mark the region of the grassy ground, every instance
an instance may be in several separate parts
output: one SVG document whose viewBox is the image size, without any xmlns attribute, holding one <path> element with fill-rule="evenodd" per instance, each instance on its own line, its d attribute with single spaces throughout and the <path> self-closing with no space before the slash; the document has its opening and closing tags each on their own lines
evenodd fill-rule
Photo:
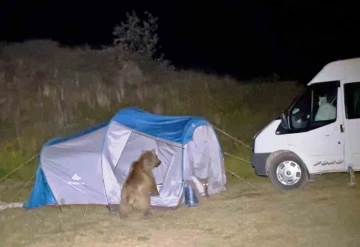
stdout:
<svg viewBox="0 0 360 247">
<path fill-rule="evenodd" d="M 8 209 L 0 213 L 0 232 L 1 246 L 7 247 L 26 246 L 100 246 L 223 246 L 266 247 L 289 246 L 304 247 L 312 246 L 323 247 L 342 246 L 353 247 L 360 246 L 360 238 L 358 232 L 360 225 L 359 217 L 360 213 L 360 188 L 352 188 L 347 186 L 349 178 L 346 174 L 330 174 L 319 177 L 315 183 L 311 183 L 302 190 L 288 193 L 280 193 L 274 189 L 266 178 L 255 178 L 248 180 L 261 191 L 255 190 L 234 177 L 230 178 L 227 192 L 208 198 L 203 198 L 198 206 L 193 208 L 181 207 L 175 210 L 154 211 L 152 216 L 146 219 L 134 215 L 127 220 L 120 220 L 117 214 L 109 214 L 105 207 L 95 206 L 77 206 L 66 208 L 61 212 L 57 209 L 49 207 L 28 211 L 21 209 Z"/>
</svg>

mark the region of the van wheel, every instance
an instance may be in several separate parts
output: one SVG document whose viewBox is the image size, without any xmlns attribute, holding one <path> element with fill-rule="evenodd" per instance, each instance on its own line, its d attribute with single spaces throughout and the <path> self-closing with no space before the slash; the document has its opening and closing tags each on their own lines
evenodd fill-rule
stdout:
<svg viewBox="0 0 360 247">
<path fill-rule="evenodd" d="M 298 156 L 291 152 L 284 152 L 274 157 L 270 164 L 268 168 L 268 175 L 273 185 L 278 189 L 282 191 L 288 191 L 301 188 L 305 186 L 308 181 L 308 176 L 306 167 L 302 160 Z"/>
</svg>

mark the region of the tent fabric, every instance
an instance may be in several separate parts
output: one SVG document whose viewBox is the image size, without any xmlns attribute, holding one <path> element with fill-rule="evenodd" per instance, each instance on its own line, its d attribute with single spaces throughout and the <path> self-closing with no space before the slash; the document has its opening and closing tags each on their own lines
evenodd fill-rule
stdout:
<svg viewBox="0 0 360 247">
<path fill-rule="evenodd" d="M 121 193 L 121 187 L 128 174 L 131 163 L 138 158 L 142 150 L 149 150 L 154 148 L 162 164 L 153 170 L 154 176 L 157 184 L 161 185 L 160 196 L 151 196 L 151 202 L 152 206 L 174 207 L 184 202 L 182 198 L 184 181 L 195 178 L 206 179 L 208 183 L 208 194 L 215 194 L 225 189 L 226 179 L 221 148 L 216 135 L 209 122 L 205 118 L 189 116 L 165 116 L 153 114 L 137 108 L 125 108 L 117 113 L 109 122 L 98 125 L 86 130 L 64 138 L 54 138 L 45 143 L 42 147 L 34 187 L 28 200 L 24 205 L 25 208 L 34 208 L 49 205 L 92 204 L 107 205 L 120 203 Z"/>
</svg>

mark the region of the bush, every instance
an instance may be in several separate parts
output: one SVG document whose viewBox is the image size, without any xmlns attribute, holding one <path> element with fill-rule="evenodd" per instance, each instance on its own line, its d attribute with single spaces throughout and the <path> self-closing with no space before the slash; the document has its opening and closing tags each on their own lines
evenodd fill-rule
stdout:
<svg viewBox="0 0 360 247">
<path fill-rule="evenodd" d="M 151 58 L 155 55 L 159 38 L 156 32 L 158 27 L 156 23 L 158 18 L 154 18 L 149 12 L 144 12 L 148 17 L 149 21 L 143 21 L 143 25 L 140 25 L 141 21 L 134 11 L 133 11 L 131 15 L 127 12 L 126 14 L 128 18 L 126 23 L 122 22 L 120 26 L 116 25 L 112 34 L 117 37 L 114 40 L 114 44 L 120 46 L 124 50 L 137 53 Z"/>
<path fill-rule="evenodd" d="M 151 13 L 145 11 L 144 14 L 148 16 L 148 21 L 144 20 L 141 22 L 140 18 L 136 15 L 135 11 L 132 11 L 132 14 L 126 13 L 127 17 L 127 22 L 121 22 L 121 24 L 114 27 L 113 34 L 115 37 L 113 44 L 118 47 L 121 53 L 127 52 L 134 53 L 138 54 L 147 58 L 153 59 L 161 69 L 173 70 L 174 68 L 170 63 L 170 61 L 164 59 L 164 54 L 159 55 L 158 49 L 161 47 L 158 45 L 159 39 L 157 32 L 158 26 L 157 24 L 158 18 L 154 18 Z"/>
</svg>

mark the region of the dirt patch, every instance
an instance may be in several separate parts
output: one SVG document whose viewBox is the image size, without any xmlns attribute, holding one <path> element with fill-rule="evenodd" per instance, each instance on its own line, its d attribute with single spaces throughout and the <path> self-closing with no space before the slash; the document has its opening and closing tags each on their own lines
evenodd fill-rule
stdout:
<svg viewBox="0 0 360 247">
<path fill-rule="evenodd" d="M 357 232 L 360 227 L 360 189 L 347 187 L 348 176 L 341 174 L 336 177 L 332 176 L 328 178 L 325 176 L 301 190 L 287 193 L 280 193 L 275 190 L 267 179 L 256 180 L 255 184 L 261 191 L 256 191 L 240 181 L 232 181 L 226 192 L 207 198 L 203 198 L 197 207 L 189 208 L 183 206 L 177 209 L 161 210 L 154 210 L 152 215 L 147 218 L 133 216 L 126 220 L 120 220 L 118 214 L 109 214 L 106 207 L 88 206 L 85 214 L 85 206 L 76 206 L 65 208 L 60 212 L 57 208 L 46 207 L 39 209 L 26 211 L 22 209 L 8 209 L 0 212 L 0 238 L 3 246 L 97 246 L 101 247 L 126 246 L 240 246 L 248 247 L 309 246 L 323 247 L 340 246 L 360 246 L 360 239 Z"/>
</svg>

